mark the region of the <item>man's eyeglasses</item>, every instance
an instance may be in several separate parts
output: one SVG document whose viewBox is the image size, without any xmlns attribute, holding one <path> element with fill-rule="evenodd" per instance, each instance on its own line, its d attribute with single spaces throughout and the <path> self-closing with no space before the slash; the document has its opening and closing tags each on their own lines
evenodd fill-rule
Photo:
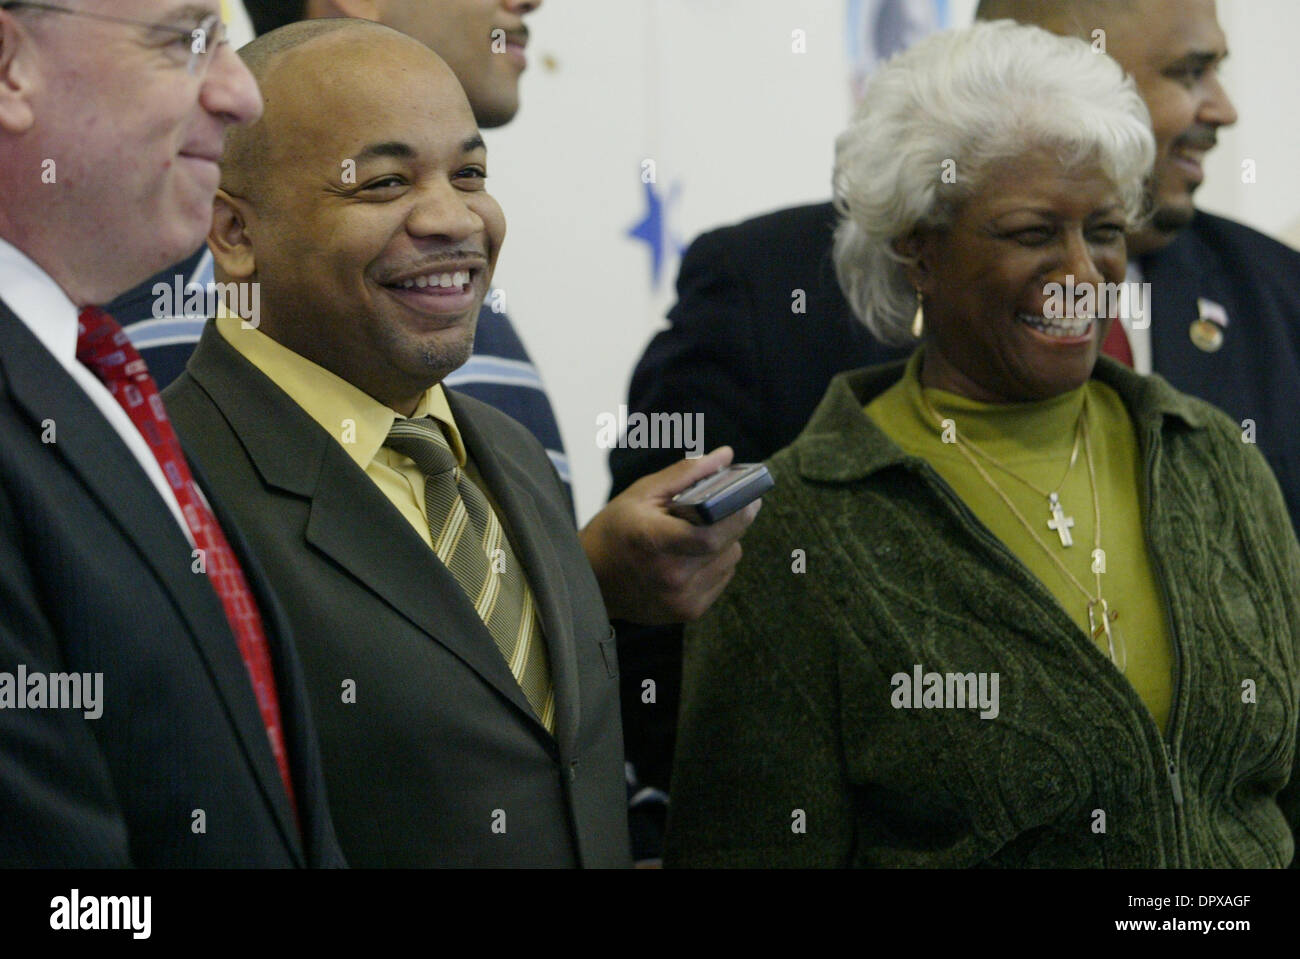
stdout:
<svg viewBox="0 0 1300 959">
<path fill-rule="evenodd" d="M 202 73 L 210 63 L 217 48 L 228 41 L 225 25 L 218 14 L 212 13 L 205 15 L 191 26 L 162 24 L 93 13 L 51 4 L 21 0 L 6 0 L 0 3 L 0 8 L 5 10 L 25 8 L 65 14 L 107 22 L 140 27 L 172 38 L 164 47 L 165 54 L 179 65 L 184 65 L 191 75 Z"/>
</svg>

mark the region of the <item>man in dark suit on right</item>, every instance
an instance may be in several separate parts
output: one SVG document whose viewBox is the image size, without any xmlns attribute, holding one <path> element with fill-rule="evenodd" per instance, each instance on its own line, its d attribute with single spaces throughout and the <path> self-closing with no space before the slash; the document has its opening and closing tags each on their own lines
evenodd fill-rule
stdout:
<svg viewBox="0 0 1300 959">
<path fill-rule="evenodd" d="M 264 35 L 239 51 L 264 90 L 268 108 L 260 122 L 227 138 L 210 242 L 221 282 L 260 283 L 262 310 L 256 329 L 231 315 L 209 322 L 185 372 L 164 394 L 177 429 L 244 526 L 291 618 L 320 730 L 332 812 L 344 852 L 353 866 L 624 866 L 630 863 L 615 644 L 599 587 L 574 528 L 563 486 L 543 448 L 524 427 L 495 409 L 441 385 L 445 376 L 465 362 L 504 233 L 502 210 L 486 189 L 487 156 L 466 96 L 445 62 L 420 42 L 369 20 L 321 19 L 295 23 Z"/>
<path fill-rule="evenodd" d="M 1149 228 L 1129 238 L 1130 279 L 1152 283 L 1150 330 L 1133 329 L 1131 343 L 1105 344 L 1112 356 L 1129 349 L 1138 372 L 1155 371 L 1179 389 L 1213 402 L 1243 424 L 1243 438 L 1258 443 L 1278 478 L 1294 524 L 1300 529 L 1300 436 L 1289 425 L 1300 402 L 1300 253 L 1241 224 L 1193 209 L 1192 194 L 1201 181 L 1200 159 L 1214 145 L 1217 128 L 1235 123 L 1236 114 L 1215 73 L 1227 49 L 1212 0 L 983 0 L 976 15 L 982 19 L 1011 18 L 1093 41 L 1093 29 L 1105 29 L 1107 49 L 1134 77 L 1152 115 L 1158 150 L 1154 187 L 1156 206 Z M 703 234 L 683 257 L 669 328 L 654 336 L 632 375 L 628 411 L 703 413 L 707 444 L 730 443 L 738 461 L 764 460 L 798 436 L 835 373 L 900 358 L 910 352 L 876 343 L 855 318 L 840 290 L 830 256 L 836 212 L 826 203 L 783 210 Z M 644 781 L 666 789 L 671 765 L 682 646 L 658 630 L 623 634 L 624 720 L 629 755 Z M 615 449 L 610 458 L 614 494 L 664 464 L 662 450 Z M 657 681 L 659 703 L 646 705 L 630 694 L 647 677 Z"/>
</svg>

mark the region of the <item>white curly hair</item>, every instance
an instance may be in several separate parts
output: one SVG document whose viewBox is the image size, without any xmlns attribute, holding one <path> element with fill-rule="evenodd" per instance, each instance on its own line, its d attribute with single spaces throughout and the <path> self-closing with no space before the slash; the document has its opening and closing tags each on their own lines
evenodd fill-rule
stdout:
<svg viewBox="0 0 1300 959">
<path fill-rule="evenodd" d="M 1147 182 L 1156 154 L 1149 113 L 1133 82 L 1114 60 L 1081 41 L 1003 19 L 936 34 L 892 58 L 873 77 L 852 123 L 837 139 L 832 193 L 841 220 L 835 232 L 833 256 L 839 282 L 852 309 L 877 339 L 896 346 L 917 342 L 909 329 L 918 300 L 905 271 L 906 260 L 893 243 L 917 230 L 950 226 L 962 202 L 979 191 L 982 178 L 992 166 L 1040 147 L 1054 150 L 1067 170 L 1096 163 L 1120 192 L 1131 229 L 1149 212 Z"/>
</svg>

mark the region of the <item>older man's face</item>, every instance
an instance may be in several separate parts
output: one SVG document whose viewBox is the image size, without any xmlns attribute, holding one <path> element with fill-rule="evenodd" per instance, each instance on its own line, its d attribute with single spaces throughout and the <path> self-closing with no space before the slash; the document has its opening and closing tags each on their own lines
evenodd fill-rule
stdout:
<svg viewBox="0 0 1300 959">
<path fill-rule="evenodd" d="M 1156 208 L 1151 227 L 1130 241 L 1131 253 L 1146 252 L 1165 244 L 1190 223 L 1194 211 L 1192 195 L 1204 178 L 1203 157 L 1215 145 L 1218 128 L 1236 123 L 1237 113 L 1219 80 L 1218 66 L 1227 54 L 1226 38 L 1217 21 L 1214 0 L 1142 0 L 1133 14 L 1118 18 L 1108 31 L 1107 50 L 1133 76 L 1151 114 L 1157 146 L 1154 187 Z"/>
<path fill-rule="evenodd" d="M 480 127 L 494 127 L 510 122 L 519 108 L 518 80 L 526 65 L 525 52 L 528 36 L 523 16 L 541 6 L 542 0 L 383 0 L 379 5 L 379 21 L 416 39 L 432 49 L 451 67 L 466 92 Z"/>
<path fill-rule="evenodd" d="M 150 29 L 59 13 L 13 10 L 33 40 L 31 49 L 41 77 L 34 96 L 35 131 L 56 164 L 56 182 L 33 186 L 50 213 L 73 237 L 69 244 L 75 272 L 88 298 L 106 300 L 200 246 L 211 222 L 211 201 L 220 180 L 218 167 L 223 131 L 232 123 L 252 122 L 261 114 L 262 102 L 255 81 L 228 45 L 215 49 L 198 73 L 190 75 L 184 62 L 193 39 Z M 189 28 L 206 13 L 218 13 L 218 0 L 75 0 L 69 4 L 87 12 Z"/>
</svg>

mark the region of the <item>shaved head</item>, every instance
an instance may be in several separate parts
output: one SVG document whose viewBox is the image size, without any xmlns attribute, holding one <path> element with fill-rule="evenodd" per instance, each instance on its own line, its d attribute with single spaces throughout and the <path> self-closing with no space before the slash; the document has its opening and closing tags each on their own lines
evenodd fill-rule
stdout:
<svg viewBox="0 0 1300 959">
<path fill-rule="evenodd" d="M 504 215 L 486 189 L 487 153 L 465 93 L 450 67 L 427 46 L 389 27 L 362 20 L 322 19 L 295 23 L 268 33 L 239 52 L 261 87 L 265 106 L 261 121 L 225 141 L 220 189 L 213 205 L 209 241 L 219 282 L 258 283 L 260 290 L 260 332 L 407 416 L 427 389 L 469 358 L 480 307 L 505 233 Z"/>
<path fill-rule="evenodd" d="M 1039 26 L 1057 34 L 1090 39 L 1092 30 L 1099 28 L 1106 28 L 1118 18 L 1132 14 L 1138 6 L 1138 0 L 981 0 L 976 10 L 975 19 L 980 20 L 1011 19 L 1022 23 Z"/>
<path fill-rule="evenodd" d="M 296 22 L 262 35 L 240 49 L 238 55 L 255 78 L 266 103 L 272 96 L 284 107 L 286 96 L 292 100 L 291 107 L 295 112 L 305 92 L 321 82 L 317 72 L 291 69 L 300 57 L 323 53 L 316 47 L 373 43 L 379 40 L 401 40 L 414 49 L 430 53 L 430 60 L 441 61 L 421 44 L 390 28 L 368 20 L 332 18 Z M 272 117 L 250 126 L 232 128 L 225 137 L 222 159 L 222 189 L 236 196 L 252 198 L 260 195 L 267 183 L 271 157 L 270 140 L 278 124 Z M 303 77 L 312 77 L 304 85 Z"/>
</svg>

